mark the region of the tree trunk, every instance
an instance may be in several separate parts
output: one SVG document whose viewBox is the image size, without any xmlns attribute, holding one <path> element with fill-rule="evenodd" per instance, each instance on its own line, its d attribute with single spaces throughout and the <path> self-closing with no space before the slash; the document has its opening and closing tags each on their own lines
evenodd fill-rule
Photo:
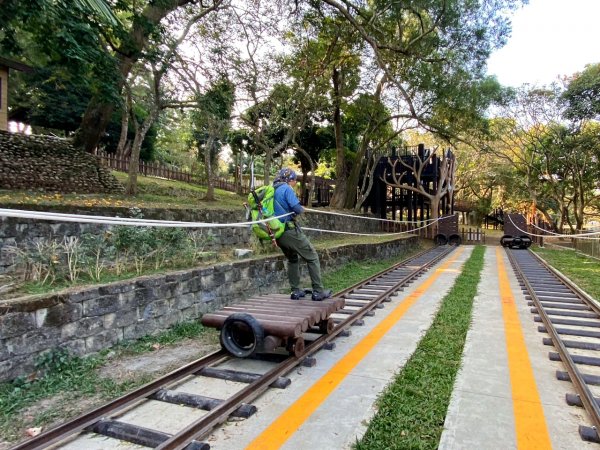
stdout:
<svg viewBox="0 0 600 450">
<path fill-rule="evenodd" d="M 73 144 L 76 148 L 80 148 L 89 153 L 93 153 L 97 147 L 101 137 L 107 125 L 113 110 L 113 105 L 105 103 L 100 103 L 97 98 L 92 98 L 82 119 L 79 129 L 75 134 Z"/>
<path fill-rule="evenodd" d="M 270 176 L 272 157 L 273 152 L 271 148 L 269 147 L 268 146 L 265 152 L 264 175 L 264 184 L 265 186 L 269 184 L 270 184 Z"/>
<path fill-rule="evenodd" d="M 132 148 L 128 176 L 129 174 L 126 190 L 126 194 L 134 197 L 137 193 L 137 177 L 139 169 L 139 163 L 141 148 L 141 144 L 143 141 L 143 137 L 141 137 L 141 132 L 138 130 L 136 133 Z"/>
<path fill-rule="evenodd" d="M 208 201 L 215 201 L 214 192 L 214 188 L 212 176 L 212 170 L 211 151 L 214 141 L 212 137 L 209 137 L 206 146 L 204 153 L 205 171 L 206 178 L 207 182 L 207 191 L 206 195 L 204 199 Z"/>
<path fill-rule="evenodd" d="M 366 192 L 358 191 L 360 176 L 363 166 L 365 167 L 365 177 L 372 176 L 377 161 L 371 161 L 371 157 L 367 156 L 368 150 L 372 140 L 371 135 L 379 126 L 371 119 L 368 123 L 363 133 L 361 144 L 347 181 L 344 203 L 344 208 L 351 209 L 355 207 L 359 209 L 361 205 L 369 194 L 372 184 L 372 179 L 366 188 Z M 386 83 L 387 77 L 383 76 L 377 84 L 374 94 L 374 98 L 379 102 Z"/>
<path fill-rule="evenodd" d="M 355 161 L 348 177 L 343 207 L 347 209 L 352 209 L 356 203 L 357 199 L 357 190 L 361 172 L 365 159 L 366 149 L 370 141 L 365 134 L 363 137 L 363 142 L 358 152 L 357 152 Z"/>
<path fill-rule="evenodd" d="M 242 152 L 240 151 L 236 158 L 235 167 L 235 181 L 236 185 L 235 188 L 235 192 L 240 195 L 242 195 L 243 191 L 243 187 L 242 164 Z"/>
<path fill-rule="evenodd" d="M 116 153 L 119 157 L 123 156 L 125 151 L 125 147 L 127 140 L 129 119 L 130 103 L 129 101 L 126 101 L 123 109 L 121 121 L 121 131 Z"/>
<path fill-rule="evenodd" d="M 120 92 L 123 86 L 124 81 L 129 74 L 134 63 L 139 59 L 148 43 L 150 34 L 155 32 L 155 26 L 159 24 L 163 18 L 173 11 L 192 2 L 192 0 L 164 0 L 160 2 L 152 2 L 147 5 L 137 19 L 132 21 L 133 25 L 129 32 L 128 39 L 124 39 L 119 53 L 120 57 L 117 64 L 121 77 L 115 80 L 115 91 Z M 74 146 L 83 149 L 89 153 L 93 153 L 97 146 L 113 113 L 114 105 L 95 95 L 90 101 L 74 139 Z M 210 8 L 205 9 L 205 13 L 213 11 L 223 0 L 214 0 Z"/>
<path fill-rule="evenodd" d="M 347 182 L 346 177 L 346 165 L 345 152 L 342 134 L 341 111 L 341 86 L 342 80 L 341 73 L 336 67 L 332 73 L 334 113 L 333 116 L 333 122 L 335 134 L 336 148 L 336 172 L 335 189 L 330 202 L 330 206 L 337 208 L 344 208 L 345 203 Z"/>
<path fill-rule="evenodd" d="M 439 213 L 440 203 L 440 198 L 437 196 L 431 196 L 430 199 L 431 215 L 431 219 L 434 220 L 438 219 L 440 217 Z"/>
<path fill-rule="evenodd" d="M 315 179 L 314 175 L 315 171 L 315 164 L 313 160 L 309 154 L 298 144 L 294 135 L 292 138 L 292 142 L 296 148 L 304 157 L 306 161 L 308 161 L 310 167 L 308 171 L 302 170 L 303 178 L 303 182 L 302 189 L 306 194 L 306 201 L 302 203 L 308 207 L 312 206 L 311 203 L 311 192 L 314 192 L 315 186 Z M 312 172 L 313 176 L 310 183 L 307 183 L 308 177 L 308 172 Z M 302 195 L 301 201 L 305 200 L 304 199 L 304 195 Z"/>
<path fill-rule="evenodd" d="M 366 158 L 366 166 L 365 175 L 363 178 L 362 186 L 358 192 L 358 197 L 354 209 L 357 212 L 359 212 L 363 204 L 368 197 L 372 188 L 374 179 L 374 173 L 377 163 L 376 157 L 374 155 Z"/>
<path fill-rule="evenodd" d="M 148 116 L 140 127 L 136 125 L 136 131 L 134 140 L 131 151 L 130 165 L 128 173 L 129 177 L 126 189 L 126 194 L 133 196 L 137 194 L 137 175 L 139 171 L 139 166 L 141 146 L 148 131 L 158 115 L 158 108 L 156 107 Z"/>
</svg>

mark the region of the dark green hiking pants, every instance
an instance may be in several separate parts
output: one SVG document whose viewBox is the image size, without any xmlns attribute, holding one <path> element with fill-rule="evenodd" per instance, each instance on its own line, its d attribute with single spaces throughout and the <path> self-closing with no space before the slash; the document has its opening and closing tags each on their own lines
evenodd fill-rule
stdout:
<svg viewBox="0 0 600 450">
<path fill-rule="evenodd" d="M 300 288 L 300 278 L 299 257 L 306 261 L 312 285 L 313 292 L 321 292 L 324 288 L 321 279 L 321 274 L 319 258 L 317 253 L 305 234 L 297 227 L 292 229 L 287 229 L 277 241 L 288 261 L 288 278 L 292 291 Z"/>
</svg>

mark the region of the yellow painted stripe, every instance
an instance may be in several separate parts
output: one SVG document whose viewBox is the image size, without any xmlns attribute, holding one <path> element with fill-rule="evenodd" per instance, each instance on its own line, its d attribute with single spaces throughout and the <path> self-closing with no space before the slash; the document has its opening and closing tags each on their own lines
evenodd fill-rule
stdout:
<svg viewBox="0 0 600 450">
<path fill-rule="evenodd" d="M 247 448 L 259 450 L 279 449 L 298 429 L 356 366 L 375 346 L 384 335 L 401 319 L 408 310 L 431 286 L 437 279 L 462 253 L 464 249 L 458 249 L 452 258 L 443 264 L 402 302 L 317 382 L 256 438 Z"/>
<path fill-rule="evenodd" d="M 552 448 L 547 428 L 543 409 L 537 388 L 514 298 L 509 281 L 500 247 L 496 247 L 496 254 L 505 331 L 506 343 L 511 384 L 516 433 L 517 449 L 548 449 Z"/>
</svg>

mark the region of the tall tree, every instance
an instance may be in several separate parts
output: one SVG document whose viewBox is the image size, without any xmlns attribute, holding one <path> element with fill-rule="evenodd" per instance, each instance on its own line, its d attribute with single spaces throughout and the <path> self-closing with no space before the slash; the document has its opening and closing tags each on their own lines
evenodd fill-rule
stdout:
<svg viewBox="0 0 600 450">
<path fill-rule="evenodd" d="M 349 0 L 325 0 L 318 5 L 327 4 L 334 13 L 342 16 L 358 33 L 369 48 L 368 56 L 384 75 L 388 85 L 386 100 L 391 112 L 391 120 L 399 119 L 412 121 L 448 139 L 463 135 L 469 130 L 481 125 L 481 119 L 497 91 L 497 84 L 485 77 L 485 62 L 492 50 L 504 44 L 509 30 L 509 23 L 504 15 L 505 11 L 520 4 L 521 0 L 494 0 L 473 2 L 460 0 L 444 0 L 399 2 L 392 0 L 373 2 L 356 2 Z"/>
<path fill-rule="evenodd" d="M 135 2 L 124 12 L 130 16 L 129 27 L 118 42 L 113 45 L 114 51 L 109 52 L 114 55 L 118 76 L 113 78 L 113 90 L 120 93 L 133 66 L 144 54 L 152 37 L 161 32 L 161 23 L 167 16 L 180 8 L 189 6 L 195 17 L 195 22 L 199 21 L 212 12 L 216 11 L 223 6 L 226 0 L 213 0 L 208 7 L 202 2 L 196 2 L 192 0 L 162 0 L 145 2 L 140 10 Z M 81 122 L 80 128 L 75 140 L 75 144 L 89 152 L 93 151 L 98 144 L 100 137 L 110 118 L 115 104 L 104 96 L 98 94 L 92 98 L 86 110 Z"/>
<path fill-rule="evenodd" d="M 335 141 L 335 159 L 336 189 L 330 203 L 333 207 L 343 207 L 345 199 L 346 185 L 351 165 L 348 160 L 350 150 L 345 140 L 347 136 L 343 128 L 344 120 L 344 111 L 352 96 L 355 95 L 360 82 L 361 52 L 362 42 L 359 38 L 357 31 L 337 14 L 326 14 L 319 9 L 306 13 L 294 29 L 294 37 L 289 40 L 295 51 L 294 59 L 306 74 L 300 74 L 298 70 L 294 71 L 297 79 L 308 76 L 314 86 L 314 94 L 329 100 L 321 105 L 323 115 L 333 126 Z"/>
<path fill-rule="evenodd" d="M 231 121 L 231 115 L 235 97 L 235 89 L 230 80 L 223 76 L 203 94 L 196 99 L 198 107 L 192 113 L 194 128 L 193 135 L 199 150 L 203 154 L 207 187 L 207 192 L 204 200 L 215 201 L 214 192 L 213 174 L 215 164 L 220 151 L 227 138 Z"/>
<path fill-rule="evenodd" d="M 89 8 L 87 0 L 72 2 L 60 0 L 34 0 L 30 2 L 19 2 L 7 1 L 6 7 L 0 8 L 0 53 L 26 62 L 37 69 L 33 74 L 17 78 L 18 84 L 14 107 L 18 119 L 25 119 L 36 125 L 47 127 L 58 127 L 71 132 L 74 124 L 85 110 L 85 104 L 95 92 L 113 101 L 118 101 L 118 95 L 111 87 L 116 75 L 113 58 L 103 49 L 106 41 L 103 35 L 114 36 L 119 33 L 120 24 L 110 25 Z M 77 97 L 66 101 L 69 96 Z"/>
<path fill-rule="evenodd" d="M 581 229 L 584 223 L 584 210 L 595 201 L 594 190 L 596 177 L 599 141 L 598 128 L 595 124 L 578 121 L 574 122 L 566 120 L 569 109 L 563 101 L 563 88 L 556 84 L 545 88 L 530 88 L 526 86 L 519 89 L 511 102 L 500 111 L 503 118 L 496 118 L 492 123 L 492 130 L 496 139 L 484 147 L 488 151 L 492 152 L 512 166 L 513 176 L 519 180 L 513 185 L 520 186 L 523 197 L 531 199 L 535 207 L 560 231 L 565 223 L 575 229 Z"/>
<path fill-rule="evenodd" d="M 600 63 L 586 66 L 583 72 L 576 74 L 568 80 L 568 84 L 567 88 L 563 94 L 563 98 L 567 104 L 566 116 L 571 119 L 578 120 L 593 119 L 600 120 Z"/>
</svg>

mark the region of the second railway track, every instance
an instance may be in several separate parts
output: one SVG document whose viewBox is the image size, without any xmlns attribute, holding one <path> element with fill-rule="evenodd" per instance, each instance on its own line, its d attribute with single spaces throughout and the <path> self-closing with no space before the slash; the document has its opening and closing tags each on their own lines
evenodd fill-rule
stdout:
<svg viewBox="0 0 600 450">
<path fill-rule="evenodd" d="M 351 325 L 358 325 L 393 295 L 405 287 L 452 251 L 454 247 L 445 246 L 431 249 L 408 259 L 335 295 L 345 299 L 345 306 L 330 317 L 336 325 L 327 330 L 312 330 L 304 336 L 306 344 L 301 354 L 281 352 L 258 354 L 249 359 L 234 358 L 223 350 L 212 353 L 107 404 L 47 431 L 14 447 L 13 450 L 52 448 L 86 449 L 99 448 L 92 443 L 95 437 L 104 436 L 123 449 L 129 444 L 159 449 L 209 449 L 210 445 L 206 441 L 215 427 L 232 417 L 249 418 L 257 409 L 250 403 L 269 388 L 285 388 L 291 381 L 285 376 L 298 365 L 313 365 L 318 351 L 333 347 L 338 336 L 348 335 Z M 171 423 L 179 416 L 183 418 L 176 433 L 161 427 L 162 418 L 152 413 L 152 402 L 170 403 L 173 409 Z M 248 364 L 259 360 L 261 365 L 261 370 L 248 371 Z M 229 390 L 216 387 L 216 380 L 227 380 Z M 103 440 L 104 449 L 109 444 Z M 238 388 L 232 392 L 232 385 Z"/>
<path fill-rule="evenodd" d="M 538 331 L 546 333 L 550 336 L 544 339 L 544 344 L 555 347 L 556 351 L 549 353 L 549 359 L 563 362 L 566 371 L 556 371 L 556 377 L 560 380 L 573 382 L 574 392 L 566 395 L 566 402 L 570 405 L 584 407 L 590 416 L 591 424 L 580 424 L 579 431 L 581 438 L 587 441 L 600 442 L 598 432 L 600 425 L 600 308 L 596 302 L 570 281 L 547 264 L 533 252 L 528 250 L 507 250 L 509 258 L 537 322 L 542 322 Z"/>
</svg>

